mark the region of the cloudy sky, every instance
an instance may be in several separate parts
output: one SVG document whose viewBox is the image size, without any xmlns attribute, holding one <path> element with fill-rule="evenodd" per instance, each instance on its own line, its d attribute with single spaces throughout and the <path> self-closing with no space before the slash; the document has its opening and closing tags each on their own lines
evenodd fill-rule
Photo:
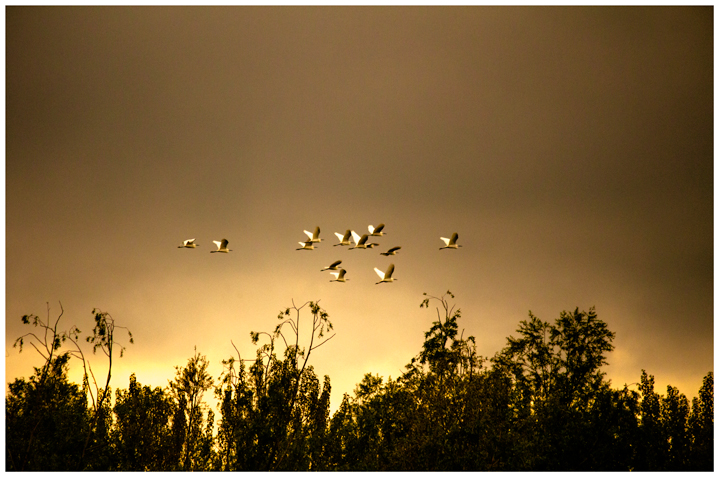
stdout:
<svg viewBox="0 0 719 477">
<path fill-rule="evenodd" d="M 530 312 L 552 323 L 562 310 L 595 310 L 617 336 L 605 370 L 615 387 L 638 381 L 642 369 L 655 376 L 661 394 L 669 383 L 692 397 L 713 364 L 713 8 L 535 8 L 529 7 L 379 8 L 314 8 L 231 7 L 209 8 L 10 8 L 6 10 L 6 381 L 31 374 L 38 361 L 30 347 L 19 354 L 12 341 L 30 329 L 19 321 L 23 314 L 56 317 L 61 302 L 65 312 L 59 328 L 91 331 L 93 307 L 108 312 L 136 338 L 113 368 L 113 387 L 127 387 L 131 371 L 142 384 L 164 385 L 196 350 L 209 357 L 211 375 L 218 377 L 235 344 L 246 359 L 255 356 L 249 331 L 272 331 L 281 308 L 319 299 L 335 327 L 336 336 L 311 355 L 317 373 L 331 376 L 333 410 L 367 371 L 394 379 L 419 350 L 436 312 L 419 308 L 423 292 L 440 297 L 449 288 L 462 312 L 461 327 L 476 337 L 479 354 L 492 357 Z M 358 251 L 336 246 L 335 232 L 360 231 L 385 222 L 381 248 Z M 324 240 L 314 251 L 297 251 L 298 242 L 317 225 Z M 340 259 L 350 281 L 336 284 L 320 268 Z M 375 267 L 384 268 L 394 262 L 396 283 L 376 285 Z M 462 249 L 440 251 L 441 239 L 457 231 Z M 221 238 L 229 239 L 230 254 L 208 253 Z M 177 249 L 182 240 L 195 237 L 198 249 Z M 378 252 L 401 245 L 399 255 L 384 258 Z M 94 368 L 101 374 L 106 365 L 97 355 Z"/>
</svg>

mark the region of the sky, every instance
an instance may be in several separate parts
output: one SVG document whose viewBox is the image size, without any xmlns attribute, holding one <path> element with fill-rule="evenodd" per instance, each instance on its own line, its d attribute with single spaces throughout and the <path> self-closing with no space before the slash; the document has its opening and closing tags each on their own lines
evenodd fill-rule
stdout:
<svg viewBox="0 0 719 477">
<path fill-rule="evenodd" d="M 41 361 L 29 346 L 19 353 L 12 342 L 33 329 L 20 321 L 26 313 L 53 320 L 65 309 L 59 328 L 92 332 L 94 308 L 107 312 L 134 335 L 134 345 L 118 334 L 127 351 L 113 362 L 111 387 L 127 388 L 131 372 L 143 385 L 164 386 L 197 350 L 210 360 L 209 373 L 217 379 L 236 346 L 244 360 L 255 357 L 250 331 L 273 331 L 280 310 L 318 299 L 334 326 L 335 337 L 313 352 L 309 360 L 318 376 L 330 375 L 333 411 L 367 372 L 395 380 L 420 349 L 437 311 L 418 307 L 426 294 L 438 297 L 451 289 L 465 335 L 475 335 L 478 354 L 491 359 L 530 313 L 553 324 L 563 310 L 595 310 L 616 336 L 604 370 L 615 388 L 638 382 L 643 369 L 655 376 L 659 394 L 670 384 L 691 398 L 713 365 L 713 7 L 6 7 L 6 382 L 30 374 Z M 380 223 L 386 224 L 377 248 L 359 251 L 340 247 L 334 233 L 352 229 L 361 234 Z M 337 284 L 323 267 L 341 259 L 349 281 Z M 295 250 L 317 225 L 323 239 L 314 251 Z M 394 282 L 377 285 L 376 267 L 383 270 L 395 263 Z M 458 250 L 438 250 L 453 232 L 459 233 Z M 106 373 L 107 361 L 89 354 L 95 374 Z M 229 240 L 230 254 L 209 253 L 223 237 Z M 176 247 L 191 237 L 201 246 L 193 250 Z M 311 318 L 306 306 L 299 315 L 304 332 Z M 385 257 L 378 252 L 401 245 L 398 255 Z M 77 362 L 70 373 L 80 382 Z"/>
</svg>

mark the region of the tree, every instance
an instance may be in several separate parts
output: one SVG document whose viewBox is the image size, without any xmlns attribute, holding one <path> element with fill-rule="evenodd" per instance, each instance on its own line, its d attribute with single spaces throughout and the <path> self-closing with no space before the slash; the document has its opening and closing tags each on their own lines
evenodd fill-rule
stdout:
<svg viewBox="0 0 719 477">
<path fill-rule="evenodd" d="M 171 433 L 171 420 L 176 406 L 171 397 L 160 387 L 143 386 L 137 382 L 134 372 L 130 377 L 128 390 L 117 390 L 114 411 L 117 418 L 112 436 L 115 452 L 113 469 L 123 471 L 160 471 L 169 469 L 173 464 L 170 453 Z"/>
<path fill-rule="evenodd" d="M 324 385 L 320 386 L 313 369 L 308 364 L 311 353 L 331 339 L 334 335 L 325 338 L 325 333 L 333 330 L 328 314 L 315 302 L 310 301 L 298 307 L 294 304 L 277 314 L 279 322 L 273 333 L 251 332 L 252 343 L 257 344 L 262 336 L 268 340 L 257 348 L 255 360 L 243 360 L 240 354 L 223 361 L 222 387 L 216 391 L 222 400 L 221 409 L 222 415 L 218 430 L 220 470 L 303 470 L 323 468 L 324 448 L 330 389 L 329 377 L 325 377 Z M 306 346 L 301 345 L 301 310 L 308 305 L 312 315 L 312 321 Z M 284 345 L 283 358 L 278 357 L 278 347 Z M 248 370 L 245 366 L 245 362 L 252 362 Z M 291 333 L 285 334 L 287 327 Z"/>
<path fill-rule="evenodd" d="M 605 353 L 613 349 L 612 341 L 615 336 L 597 316 L 593 307 L 587 312 L 579 312 L 577 307 L 574 312 L 562 312 L 554 325 L 541 321 L 529 311 L 530 321 L 520 321 L 519 338 L 509 337 L 507 346 L 492 359 L 495 368 L 512 380 L 511 400 L 516 419 L 523 424 L 523 432 L 521 436 L 522 460 L 528 468 L 538 470 L 584 470 L 596 448 L 593 441 L 586 438 L 590 430 L 602 423 L 590 418 L 596 413 L 597 395 L 608 391 L 608 384 L 603 381 L 604 374 L 599 368 L 606 363 Z"/>
<path fill-rule="evenodd" d="M 713 441 L 714 436 L 713 431 L 713 419 L 714 415 L 713 398 L 713 372 L 709 372 L 704 378 L 697 397 L 692 400 L 692 406 L 690 415 L 688 421 L 689 433 L 691 445 L 689 470 L 708 471 L 713 471 L 713 452 L 714 448 Z"/>
<path fill-rule="evenodd" d="M 661 406 L 661 396 L 654 391 L 654 376 L 648 374 L 643 369 L 639 387 L 641 395 L 641 401 L 639 417 L 639 430 L 637 446 L 637 453 L 635 459 L 635 470 L 642 471 L 650 471 L 665 470 L 669 448 L 665 430 L 662 425 Z"/>
<path fill-rule="evenodd" d="M 179 425 L 176 429 L 183 444 L 180 459 L 180 470 L 190 471 L 207 470 L 212 459 L 212 448 L 206 442 L 207 429 L 212 430 L 214 417 L 213 413 L 203 401 L 204 392 L 211 388 L 213 381 L 207 370 L 209 363 L 206 357 L 197 353 L 196 348 L 194 355 L 188 360 L 188 364 L 184 368 L 176 366 L 176 375 L 174 380 L 169 383 L 177 408 L 175 419 L 179 423 L 187 423 L 182 430 Z M 205 411 L 207 411 L 207 418 L 205 421 Z"/>
<path fill-rule="evenodd" d="M 6 459 L 7 471 L 80 471 L 80 458 L 85 439 L 90 427 L 90 419 L 84 393 L 76 384 L 67 381 L 67 365 L 69 357 L 66 353 L 51 358 L 41 368 L 35 368 L 35 374 L 27 380 L 20 378 L 10 383 L 6 403 Z"/>
<path fill-rule="evenodd" d="M 54 399 L 50 396 L 53 388 L 66 382 L 66 367 L 71 357 L 77 357 L 82 361 L 84 372 L 82 391 L 83 395 L 89 395 L 93 405 L 89 426 L 84 426 L 85 421 L 79 422 L 86 436 L 76 465 L 72 467 L 82 471 L 99 467 L 104 468 L 107 464 L 109 440 L 109 429 L 112 417 L 106 397 L 109 393 L 109 386 L 111 375 L 113 351 L 115 344 L 114 334 L 116 326 L 113 318 L 108 314 L 94 309 L 95 324 L 92 337 L 87 337 L 86 341 L 93 344 L 93 353 L 99 348 L 109 357 L 108 373 L 104 388 L 100 390 L 95 382 L 96 393 L 93 395 L 89 385 L 89 374 L 94 378 L 91 368 L 79 344 L 80 330 L 74 325 L 66 332 L 59 331 L 58 327 L 64 311 L 60 302 L 60 312 L 53 324 L 50 320 L 50 310 L 49 303 L 47 308 L 48 320 L 44 321 L 35 315 L 23 315 L 22 322 L 40 329 L 41 333 L 30 332 L 16 339 L 14 346 L 18 346 L 21 352 L 26 339 L 45 361 L 42 367 L 36 369 L 37 380 L 30 383 L 31 387 L 38 391 L 25 393 L 37 400 L 43 395 L 46 401 L 29 403 L 37 426 L 54 420 L 54 417 L 50 419 L 43 413 L 51 411 L 47 404 Z M 60 348 L 68 340 L 74 345 L 74 349 L 60 353 Z M 30 433 L 28 448 L 32 448 L 35 433 Z M 89 448 L 92 452 L 92 458 L 86 462 L 86 453 Z M 123 345 L 119 345 L 122 357 L 124 349 Z M 131 344 L 132 336 L 128 329 Z"/>
</svg>

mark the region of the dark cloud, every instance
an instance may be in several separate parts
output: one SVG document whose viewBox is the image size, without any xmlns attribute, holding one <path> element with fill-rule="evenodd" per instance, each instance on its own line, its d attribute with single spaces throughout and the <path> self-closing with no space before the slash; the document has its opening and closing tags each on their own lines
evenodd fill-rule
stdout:
<svg viewBox="0 0 719 477">
<path fill-rule="evenodd" d="M 66 8 L 8 7 L 6 14 L 7 343 L 20 333 L 19 315 L 44 312 L 45 302 L 61 299 L 79 320 L 97 305 L 128 323 L 139 343 L 126 356 L 128 372 L 141 365 L 153 377 L 185 360 L 198 340 L 216 364 L 231 351 L 228 334 L 240 343 L 250 330 L 273 329 L 275 312 L 292 300 L 322 299 L 337 322 L 338 337 L 318 364 L 347 392 L 368 371 L 394 375 L 418 349 L 431 318 L 417 307 L 424 293 L 456 292 L 468 332 L 477 335 L 481 354 L 492 356 L 529 310 L 551 322 L 561 310 L 594 306 L 618 334 L 610 372 L 619 383 L 638 378 L 642 368 L 692 394 L 713 364 L 713 28 L 711 8 L 357 7 Z M 333 233 L 387 223 L 382 245 L 404 247 L 395 258 L 397 283 L 375 287 L 374 266 L 385 267 L 389 260 L 375 252 L 338 250 Z M 348 284 L 334 284 L 317 269 L 340 257 L 348 266 Z M 295 252 L 296 243 L 318 224 L 326 241 L 315 253 Z M 462 250 L 439 252 L 440 238 L 459 231 Z M 233 255 L 209 254 L 212 240 L 229 238 Z M 8 374 L 29 373 L 29 367 L 10 352 Z M 178 250 L 175 245 L 194 236 L 202 246 L 196 250 Z"/>
</svg>

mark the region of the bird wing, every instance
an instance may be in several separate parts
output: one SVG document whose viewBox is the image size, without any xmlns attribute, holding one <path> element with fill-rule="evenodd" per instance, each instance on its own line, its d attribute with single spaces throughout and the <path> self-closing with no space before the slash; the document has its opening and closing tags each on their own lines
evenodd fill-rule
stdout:
<svg viewBox="0 0 719 477">
<path fill-rule="evenodd" d="M 380 223 L 374 230 L 374 232 L 378 232 L 377 233 L 381 232 L 385 225 L 386 224 Z"/>
<path fill-rule="evenodd" d="M 395 246 L 397 247 L 393 247 L 388 250 L 388 253 L 395 252 L 400 249 L 401 249 L 401 246 Z"/>
<path fill-rule="evenodd" d="M 357 242 L 357 245 L 360 245 L 365 244 L 368 238 L 368 236 L 369 235 L 365 234 L 359 239 L 359 242 Z"/>
<path fill-rule="evenodd" d="M 217 246 L 219 251 L 220 247 L 221 249 L 222 243 L 223 242 L 217 241 L 213 241 L 213 244 L 214 242 Z"/>
<path fill-rule="evenodd" d="M 341 272 L 331 272 L 329 273 L 335 276 L 335 278 L 338 278 Z M 344 270 L 341 271 L 344 272 Z"/>
<path fill-rule="evenodd" d="M 450 242 L 451 244 L 455 244 L 458 238 L 458 233 L 454 232 L 452 236 Z"/>
<path fill-rule="evenodd" d="M 440 237 L 445 243 L 445 245 L 449 245 L 450 241 L 450 239 L 442 237 Z"/>
<path fill-rule="evenodd" d="M 346 272 L 346 270 L 344 269 L 340 269 L 340 271 L 338 272 L 338 276 L 341 278 L 343 278 Z M 333 272 L 333 273 L 337 273 L 337 272 Z"/>
<path fill-rule="evenodd" d="M 224 248 L 226 248 L 228 244 L 229 243 L 227 239 L 223 239 L 221 243 L 221 247 Z"/>
<path fill-rule="evenodd" d="M 375 228 L 371 225 L 370 226 L 369 224 L 368 229 L 370 233 L 370 234 L 374 233 Z"/>
<path fill-rule="evenodd" d="M 338 260 L 329 265 L 330 268 L 334 268 L 338 265 L 342 263 L 342 260 Z"/>
<path fill-rule="evenodd" d="M 347 241 L 349 240 L 351 235 L 351 231 L 348 229 L 345 233 L 343 237 L 342 236 L 342 241 Z"/>
<path fill-rule="evenodd" d="M 341 241 L 345 240 L 344 239 L 342 234 L 335 232 L 335 234 L 338 238 Z"/>
<path fill-rule="evenodd" d="M 311 241 L 312 238 L 312 233 L 306 230 L 304 230 L 304 233 L 308 236 Z"/>
<path fill-rule="evenodd" d="M 395 267 L 394 264 L 390 264 L 385 274 L 385 275 L 387 278 L 391 278 L 392 275 Z"/>
<path fill-rule="evenodd" d="M 314 233 L 312 237 L 313 240 L 318 238 L 320 233 L 320 228 L 321 227 L 317 226 L 314 231 Z"/>
<path fill-rule="evenodd" d="M 374 269 L 375 271 L 381 279 L 384 279 L 386 274 L 379 269 L 375 267 Z"/>
<path fill-rule="evenodd" d="M 351 230 L 351 234 L 355 242 L 355 244 L 358 244 L 360 239 L 360 237 L 356 232 L 352 231 Z"/>
</svg>

